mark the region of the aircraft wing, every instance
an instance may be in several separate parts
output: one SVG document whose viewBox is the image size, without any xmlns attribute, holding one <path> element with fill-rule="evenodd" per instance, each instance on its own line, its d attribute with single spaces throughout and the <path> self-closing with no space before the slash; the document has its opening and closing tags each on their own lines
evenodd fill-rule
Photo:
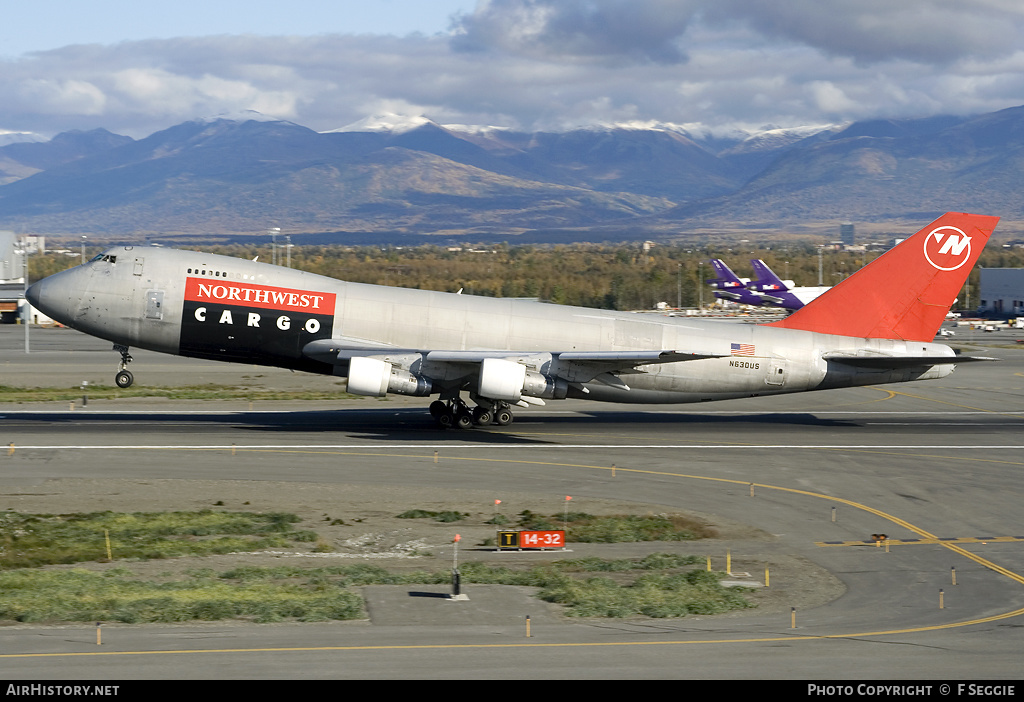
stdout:
<svg viewBox="0 0 1024 702">
<path fill-rule="evenodd" d="M 437 350 L 402 348 L 354 338 L 346 337 L 334 339 L 323 339 L 309 343 L 303 349 L 303 355 L 322 361 L 341 363 L 355 357 L 366 356 L 418 354 L 426 361 L 441 363 L 463 363 L 478 364 L 489 358 L 512 359 L 539 359 L 543 357 L 570 363 L 610 365 L 618 369 L 626 369 L 642 365 L 725 357 L 732 354 L 681 350 L 605 351 L 560 351 L 544 352 L 469 350 Z"/>
<path fill-rule="evenodd" d="M 317 340 L 303 347 L 304 356 L 335 365 L 351 364 L 354 359 L 376 359 L 387 364 L 389 371 L 396 366 L 436 383 L 458 381 L 469 376 L 480 376 L 482 382 L 492 374 L 506 375 L 530 372 L 544 376 L 548 380 L 574 384 L 595 381 L 625 389 L 630 389 L 613 374 L 643 372 L 636 369 L 641 366 L 731 356 L 728 352 L 717 352 L 678 350 L 605 351 L 566 351 L 558 352 L 467 350 L 410 349 L 377 344 L 360 346 L 354 338 Z"/>
<path fill-rule="evenodd" d="M 318 360 L 325 360 L 321 356 L 325 353 L 338 353 L 349 350 L 353 351 L 360 355 L 367 355 L 363 352 L 372 351 L 376 353 L 401 351 L 412 352 L 412 349 L 400 349 L 395 346 L 357 337 L 336 337 L 331 339 L 323 339 L 309 343 L 303 349 L 304 355 L 313 357 L 315 353 Z"/>
<path fill-rule="evenodd" d="M 611 364 L 631 367 L 639 365 L 664 363 L 729 356 L 731 354 L 717 354 L 670 350 L 651 350 L 646 351 L 612 352 L 550 352 L 550 356 L 562 361 Z M 423 352 L 426 356 L 426 360 L 442 362 L 478 363 L 487 358 L 519 358 L 537 356 L 536 352 L 492 351 L 451 351 L 433 350 Z"/>
</svg>

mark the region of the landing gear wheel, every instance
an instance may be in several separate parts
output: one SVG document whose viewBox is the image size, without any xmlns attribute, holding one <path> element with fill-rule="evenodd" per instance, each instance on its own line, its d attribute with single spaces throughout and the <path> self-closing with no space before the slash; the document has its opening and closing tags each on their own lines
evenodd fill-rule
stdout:
<svg viewBox="0 0 1024 702">
<path fill-rule="evenodd" d="M 133 384 L 134 378 L 132 373 L 127 370 L 127 365 L 133 360 L 128 347 L 118 344 L 114 344 L 112 348 L 121 355 L 121 359 L 118 372 L 115 376 L 115 382 L 118 387 L 123 388 L 128 388 Z"/>
<path fill-rule="evenodd" d="M 503 408 L 496 411 L 494 418 L 494 421 L 501 426 L 506 426 L 511 424 L 514 418 L 512 411 L 506 408 Z"/>
<path fill-rule="evenodd" d="M 439 426 L 446 429 L 450 428 L 467 429 L 471 428 L 476 420 L 476 412 L 471 410 L 460 398 L 456 397 L 452 399 L 435 401 L 430 404 L 429 411 Z"/>
<path fill-rule="evenodd" d="M 130 371 L 122 370 L 115 375 L 115 383 L 120 388 L 129 388 L 133 383 L 133 375 Z"/>
<path fill-rule="evenodd" d="M 493 420 L 494 414 L 490 409 L 480 406 L 476 406 L 473 411 L 472 416 L 473 423 L 480 425 L 489 425 Z"/>
</svg>

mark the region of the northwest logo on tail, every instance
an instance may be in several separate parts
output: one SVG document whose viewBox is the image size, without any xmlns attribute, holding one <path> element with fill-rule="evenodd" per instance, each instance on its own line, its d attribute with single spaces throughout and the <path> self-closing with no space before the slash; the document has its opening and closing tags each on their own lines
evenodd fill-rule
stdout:
<svg viewBox="0 0 1024 702">
<path fill-rule="evenodd" d="M 953 271 L 964 265 L 971 257 L 971 238 L 958 228 L 950 226 L 944 226 L 932 230 L 924 240 L 924 254 L 927 261 L 935 268 L 942 271 Z"/>
</svg>

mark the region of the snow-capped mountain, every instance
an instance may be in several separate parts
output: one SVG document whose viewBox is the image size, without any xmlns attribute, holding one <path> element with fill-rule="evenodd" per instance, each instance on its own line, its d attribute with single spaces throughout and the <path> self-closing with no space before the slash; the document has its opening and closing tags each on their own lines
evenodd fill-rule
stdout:
<svg viewBox="0 0 1024 702">
<path fill-rule="evenodd" d="M 0 130 L 0 147 L 6 146 L 10 144 L 21 143 L 38 143 L 48 141 L 44 136 L 30 132 L 20 132 Z"/>
<path fill-rule="evenodd" d="M 0 146 L 0 226 L 63 232 L 249 232 L 265 230 L 269 222 L 287 223 L 293 231 L 403 232 L 413 236 L 441 232 L 490 232 L 505 238 L 518 232 L 607 228 L 612 237 L 646 237 L 690 227 L 790 221 L 893 218 L 954 209 L 988 211 L 1024 219 L 1024 195 L 1017 186 L 1024 175 L 1024 111 L 1023 107 L 971 118 L 952 117 L 783 128 L 712 128 L 659 122 L 622 122 L 560 132 L 527 132 L 477 125 L 440 125 L 422 115 L 379 114 L 322 134 L 291 122 L 248 111 L 186 122 L 136 141 L 101 130 L 63 133 L 46 142 L 19 135 L 18 142 Z"/>
<path fill-rule="evenodd" d="M 334 133 L 357 132 L 390 133 L 403 133 L 434 122 L 422 115 L 403 115 L 387 112 L 368 116 L 360 120 L 336 129 L 322 132 L 326 134 Z"/>
</svg>

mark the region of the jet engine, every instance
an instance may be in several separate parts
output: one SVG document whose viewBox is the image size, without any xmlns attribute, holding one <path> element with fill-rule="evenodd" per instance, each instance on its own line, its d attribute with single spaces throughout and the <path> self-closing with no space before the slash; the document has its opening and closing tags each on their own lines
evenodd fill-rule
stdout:
<svg viewBox="0 0 1024 702">
<path fill-rule="evenodd" d="M 487 358 L 482 361 L 477 394 L 482 397 L 514 403 L 519 401 L 523 395 L 548 399 L 562 399 L 566 397 L 568 384 L 565 380 L 548 376 L 529 370 L 523 364 L 499 358 Z"/>
<path fill-rule="evenodd" d="M 350 360 L 348 378 L 348 392 L 353 394 L 383 397 L 389 392 L 406 395 L 419 396 L 431 395 L 432 383 L 430 379 L 412 374 L 405 370 L 393 368 L 392 364 L 376 358 L 364 357 L 354 357 Z"/>
</svg>

